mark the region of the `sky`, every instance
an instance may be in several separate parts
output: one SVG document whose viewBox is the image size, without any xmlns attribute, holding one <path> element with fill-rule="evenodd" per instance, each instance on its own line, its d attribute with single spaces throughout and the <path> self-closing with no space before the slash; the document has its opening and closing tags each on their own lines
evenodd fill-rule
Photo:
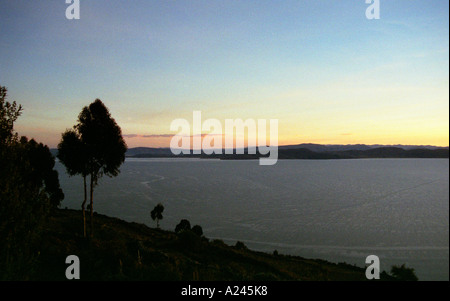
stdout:
<svg viewBox="0 0 450 301">
<path fill-rule="evenodd" d="M 82 108 L 98 98 L 103 101 L 122 130 L 128 146 L 167 147 L 174 132 L 169 129 L 172 121 L 181 117 L 193 123 L 193 111 L 201 111 L 203 121 L 212 117 L 224 123 L 226 119 L 278 119 L 278 143 L 282 145 L 306 143 L 335 144 L 405 144 L 449 146 L 449 0 L 380 0 L 380 19 L 366 18 L 367 3 L 363 0 L 163 0 L 80 0 L 80 19 L 66 19 L 66 0 L 0 0 L 0 85 L 8 87 L 8 100 L 21 103 L 24 109 L 14 128 L 19 133 L 55 148 L 61 138 L 61 133 L 75 124 Z"/>
</svg>

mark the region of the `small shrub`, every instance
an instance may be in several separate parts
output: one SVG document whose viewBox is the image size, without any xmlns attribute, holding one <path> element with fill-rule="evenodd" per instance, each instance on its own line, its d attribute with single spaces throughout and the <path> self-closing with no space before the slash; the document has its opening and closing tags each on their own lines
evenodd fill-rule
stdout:
<svg viewBox="0 0 450 301">
<path fill-rule="evenodd" d="M 400 266 L 392 266 L 391 270 L 391 274 L 396 280 L 403 281 L 418 281 L 418 277 L 416 276 L 413 268 L 409 268 L 404 265 L 406 264 L 404 264 Z"/>
<path fill-rule="evenodd" d="M 180 243 L 183 248 L 194 249 L 194 250 L 199 248 L 201 244 L 201 238 L 192 231 L 190 230 L 183 230 L 185 231 L 181 231 L 178 235 L 178 238 Z"/>
<path fill-rule="evenodd" d="M 200 237 L 203 235 L 203 231 L 201 226 L 197 225 L 196 225 L 194 226 L 193 226 L 191 230 L 193 230 L 191 231 Z"/>
<path fill-rule="evenodd" d="M 191 230 L 191 226 L 189 221 L 185 219 L 182 219 L 179 224 L 177 224 L 175 229 L 175 233 L 179 233 L 184 230 Z"/>
<path fill-rule="evenodd" d="M 214 239 L 212 242 L 213 245 L 220 246 L 226 246 L 226 245 L 223 240 L 219 239 Z"/>
<path fill-rule="evenodd" d="M 242 242 L 241 241 L 237 241 L 235 245 L 235 248 L 239 250 L 248 250 L 247 246 Z"/>
</svg>

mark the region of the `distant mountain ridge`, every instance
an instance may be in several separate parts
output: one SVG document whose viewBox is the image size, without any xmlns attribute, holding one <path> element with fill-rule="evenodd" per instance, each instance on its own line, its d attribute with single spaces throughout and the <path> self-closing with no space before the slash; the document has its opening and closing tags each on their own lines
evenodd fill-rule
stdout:
<svg viewBox="0 0 450 301">
<path fill-rule="evenodd" d="M 377 144 L 373 145 L 359 144 L 353 144 L 343 145 L 339 144 L 335 145 L 331 144 L 322 144 L 302 143 L 304 144 L 281 146 L 279 146 L 279 149 L 288 149 L 303 148 L 308 149 L 312 151 L 318 152 L 335 151 L 345 151 L 356 150 L 363 151 L 376 148 L 386 148 L 391 147 L 400 148 L 405 150 L 420 149 L 428 149 L 432 150 L 439 149 L 449 149 L 449 147 L 443 147 L 428 145 L 403 145 L 399 144 L 395 145 L 383 145 Z"/>
<path fill-rule="evenodd" d="M 414 149 L 406 149 L 395 147 L 379 147 L 377 148 L 372 148 L 364 150 L 349 150 L 335 151 L 315 152 L 304 148 L 280 150 L 278 157 L 280 159 L 352 159 L 375 158 L 449 158 L 449 148 L 435 149 L 420 148 Z"/>
<path fill-rule="evenodd" d="M 278 159 L 344 159 L 367 158 L 449 158 L 449 147 L 444 147 L 428 145 L 367 145 L 363 144 L 343 145 L 328 145 L 308 143 L 293 145 L 284 145 L 278 147 Z M 233 155 L 226 155 L 224 150 L 222 150 L 222 155 L 207 155 L 203 153 L 199 155 L 194 155 L 191 149 L 189 155 L 183 155 L 175 156 L 169 148 L 134 147 L 127 150 L 126 157 L 143 158 L 191 157 L 230 159 L 256 159 L 262 156 L 258 154 L 252 155 L 245 149 L 243 155 L 237 155 L 235 150 L 233 150 Z M 57 156 L 57 149 L 50 149 L 53 155 Z"/>
<path fill-rule="evenodd" d="M 347 145 L 328 145 L 305 143 L 306 144 L 278 146 L 278 159 L 343 159 L 366 158 L 449 158 L 449 147 L 443 147 L 427 145 L 367 145 L 363 144 Z M 215 155 L 207 155 L 202 152 L 202 154 L 194 155 L 191 149 L 189 155 L 174 156 L 169 148 L 159 148 L 137 147 L 131 148 L 127 151 L 126 156 L 138 158 L 147 157 L 194 157 L 209 158 L 232 159 L 255 159 L 262 156 L 258 154 L 249 154 L 247 149 L 244 150 L 244 154 L 237 154 L 235 149 L 232 155 L 226 154 L 223 149 L 221 154 Z"/>
</svg>

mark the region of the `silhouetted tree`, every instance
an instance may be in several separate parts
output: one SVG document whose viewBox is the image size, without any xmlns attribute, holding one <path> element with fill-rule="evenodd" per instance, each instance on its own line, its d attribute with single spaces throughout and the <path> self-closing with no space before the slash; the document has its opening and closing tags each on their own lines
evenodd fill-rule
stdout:
<svg viewBox="0 0 450 301">
<path fill-rule="evenodd" d="M 0 145 L 7 145 L 13 142 L 17 142 L 17 134 L 13 130 L 14 123 L 21 114 L 22 112 L 22 106 L 17 104 L 14 100 L 12 103 L 6 101 L 7 95 L 7 88 L 0 85 Z"/>
<path fill-rule="evenodd" d="M 37 256 L 36 244 L 39 242 L 44 224 L 51 211 L 59 205 L 64 196 L 59 184 L 58 175 L 54 168 L 54 159 L 47 146 L 25 137 L 18 139 L 18 134 L 14 132 L 14 123 L 21 114 L 22 107 L 14 102 L 10 103 L 6 101 L 7 89 L 0 86 L 0 279 L 18 280 L 25 280 L 33 272 L 33 263 Z"/>
<path fill-rule="evenodd" d="M 418 281 L 418 277 L 415 275 L 414 268 L 409 268 L 405 266 L 405 264 L 400 265 L 402 266 L 397 266 L 395 265 L 391 267 L 391 274 L 396 280 L 403 281 Z"/>
<path fill-rule="evenodd" d="M 44 186 L 44 190 L 47 194 L 50 202 L 51 208 L 56 208 L 64 198 L 64 195 L 59 183 L 58 172 L 54 169 L 55 163 L 55 159 L 47 146 L 37 142 L 32 138 L 29 142 L 26 137 L 22 137 L 20 143 L 24 148 L 28 158 L 31 168 L 29 177 L 30 183 L 38 187 Z"/>
<path fill-rule="evenodd" d="M 182 231 L 187 230 L 191 230 L 191 226 L 189 221 L 185 219 L 182 219 L 179 224 L 176 225 L 175 230 L 176 233 L 180 233 Z"/>
<path fill-rule="evenodd" d="M 155 207 L 150 213 L 152 219 L 157 221 L 157 228 L 159 228 L 159 220 L 163 219 L 163 218 L 162 214 L 164 210 L 164 206 L 160 203 L 158 203 Z"/>
<path fill-rule="evenodd" d="M 246 245 L 242 242 L 241 241 L 237 241 L 235 245 L 235 248 L 239 250 L 246 250 L 248 249 Z"/>
<path fill-rule="evenodd" d="M 121 129 L 112 117 L 109 111 L 100 99 L 96 99 L 93 103 L 83 108 L 78 117 L 78 124 L 73 128 L 78 132 L 79 136 L 87 155 L 87 171 L 90 176 L 90 209 L 91 231 L 91 236 L 93 236 L 93 201 L 94 187 L 98 184 L 98 180 L 104 175 L 111 177 L 117 176 L 120 172 L 119 168 L 124 161 L 127 147 L 121 133 Z"/>
<path fill-rule="evenodd" d="M 203 235 L 203 231 L 201 226 L 197 225 L 194 225 L 191 230 L 193 232 L 197 235 L 201 237 Z"/>
<path fill-rule="evenodd" d="M 87 146 L 82 143 L 79 133 L 75 130 L 66 130 L 62 135 L 61 141 L 58 145 L 58 159 L 65 165 L 67 173 L 71 176 L 79 174 L 83 177 L 84 194 L 84 198 L 81 207 L 82 207 L 83 225 L 83 234 L 86 238 L 86 220 L 85 207 L 87 199 L 87 190 L 86 179 L 89 173 Z"/>
</svg>

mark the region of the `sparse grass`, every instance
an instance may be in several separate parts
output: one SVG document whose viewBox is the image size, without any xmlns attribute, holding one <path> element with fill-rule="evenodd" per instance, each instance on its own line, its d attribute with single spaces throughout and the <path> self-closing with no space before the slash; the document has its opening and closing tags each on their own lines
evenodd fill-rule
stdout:
<svg viewBox="0 0 450 301">
<path fill-rule="evenodd" d="M 300 280 L 307 281 L 336 280 L 365 280 L 365 273 L 364 269 L 346 264 L 335 264 L 320 260 L 314 260 L 280 254 L 276 255 L 248 250 L 245 245 L 229 246 L 219 240 L 208 241 L 186 230 L 178 234 L 172 232 L 148 227 L 143 224 L 131 223 L 115 218 L 99 215 L 94 216 L 95 230 L 93 239 L 82 238 L 82 228 L 81 211 L 64 209 L 57 211 L 50 220 L 39 247 L 38 265 L 32 279 L 37 280 L 65 280 L 65 258 L 69 255 L 77 255 L 80 260 L 81 280 L 253 280 Z"/>
</svg>

